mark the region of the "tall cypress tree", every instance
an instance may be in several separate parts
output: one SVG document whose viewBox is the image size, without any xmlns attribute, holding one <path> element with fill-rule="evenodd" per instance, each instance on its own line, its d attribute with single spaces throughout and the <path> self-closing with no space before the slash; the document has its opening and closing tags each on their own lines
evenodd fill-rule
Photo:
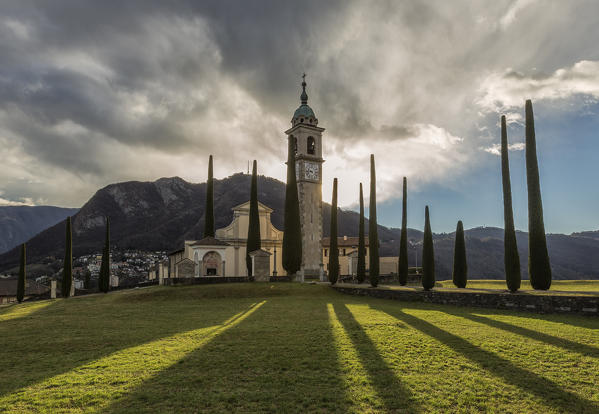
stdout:
<svg viewBox="0 0 599 414">
<path fill-rule="evenodd" d="M 429 214 L 429 207 L 425 206 L 425 223 L 423 243 L 422 264 L 422 268 L 423 272 L 422 277 L 422 285 L 425 290 L 429 290 L 433 288 L 435 284 L 435 265 L 433 241 L 432 233 Z"/>
<path fill-rule="evenodd" d="M 462 221 L 460 220 L 457 224 L 455 239 L 453 271 L 452 277 L 454 285 L 459 288 L 465 288 L 467 284 L 467 264 L 465 243 L 464 230 Z"/>
<path fill-rule="evenodd" d="M 512 292 L 516 292 L 521 287 L 521 275 L 520 262 L 515 231 L 512 203 L 511 184 L 508 154 L 508 146 L 506 120 L 505 116 L 501 116 L 501 158 L 502 176 L 504 209 L 504 260 L 506 281 L 508 289 Z"/>
<path fill-rule="evenodd" d="M 21 247 L 20 263 L 18 280 L 17 291 L 17 300 L 20 304 L 23 301 L 25 293 L 26 283 L 26 245 L 24 242 Z"/>
<path fill-rule="evenodd" d="M 65 254 L 63 266 L 62 290 L 62 294 L 63 298 L 67 298 L 70 296 L 72 283 L 72 238 L 71 221 L 71 217 L 67 217 L 66 222 Z"/>
<path fill-rule="evenodd" d="M 106 228 L 105 243 L 103 251 L 102 259 L 101 263 L 99 281 L 99 288 L 102 292 L 107 293 L 110 288 L 110 222 L 109 217 L 106 217 Z"/>
<path fill-rule="evenodd" d="M 91 288 L 91 272 L 88 270 L 86 270 L 84 274 L 84 287 L 87 291 L 88 290 Z"/>
<path fill-rule="evenodd" d="M 365 279 L 366 274 L 365 267 L 365 256 L 366 252 L 365 241 L 364 204 L 362 183 L 360 183 L 359 190 L 360 209 L 359 230 L 358 254 L 357 273 L 357 277 L 358 283 L 363 283 Z"/>
<path fill-rule="evenodd" d="M 289 138 L 288 146 L 287 177 L 284 216 L 284 228 L 283 243 L 282 264 L 288 275 L 294 275 L 301 269 L 302 253 L 301 226 L 298 193 L 297 188 L 295 166 L 295 147 L 292 137 Z"/>
<path fill-rule="evenodd" d="M 333 190 L 331 208 L 330 235 L 330 250 L 328 272 L 329 281 L 333 285 L 337 282 L 339 275 L 339 252 L 338 245 L 337 210 L 337 178 L 334 178 L 333 185 Z"/>
<path fill-rule="evenodd" d="M 531 100 L 527 100 L 525 108 L 526 118 L 526 161 L 528 196 L 529 230 L 529 276 L 532 287 L 537 290 L 546 290 L 550 288 L 552 278 L 544 225 L 542 204 L 536 147 L 536 142 L 532 104 Z"/>
<path fill-rule="evenodd" d="M 251 182 L 250 203 L 249 222 L 246 253 L 246 263 L 248 276 L 252 277 L 252 261 L 249 253 L 261 248 L 261 243 L 260 226 L 258 206 L 257 177 L 257 163 L 254 159 Z"/>
<path fill-rule="evenodd" d="M 371 159 L 370 195 L 369 218 L 369 248 L 370 252 L 369 263 L 369 275 L 371 286 L 375 287 L 378 286 L 379 272 L 379 249 L 378 230 L 376 206 L 376 185 L 375 164 L 374 155 L 371 153 Z"/>
<path fill-rule="evenodd" d="M 408 254 L 407 231 L 407 178 L 403 176 L 403 188 L 402 211 L 402 226 L 401 230 L 399 254 L 398 273 L 399 282 L 401 286 L 405 286 L 407 284 L 408 272 Z"/>
<path fill-rule="evenodd" d="M 214 207 L 213 165 L 213 156 L 210 154 L 209 159 L 208 176 L 206 190 L 206 201 L 205 214 L 204 233 L 204 237 L 215 237 Z"/>
</svg>

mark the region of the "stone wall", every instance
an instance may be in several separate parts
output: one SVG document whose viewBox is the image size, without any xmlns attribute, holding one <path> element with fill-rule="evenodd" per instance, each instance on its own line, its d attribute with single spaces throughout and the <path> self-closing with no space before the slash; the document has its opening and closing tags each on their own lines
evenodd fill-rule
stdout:
<svg viewBox="0 0 599 414">
<path fill-rule="evenodd" d="M 272 282 L 290 282 L 292 281 L 290 276 L 270 276 L 269 281 Z"/>
<path fill-rule="evenodd" d="M 163 285 L 167 286 L 182 285 L 210 284 L 227 283 L 232 283 L 249 282 L 249 278 L 244 276 L 242 277 L 222 277 L 216 276 L 218 277 L 177 278 L 163 278 Z"/>
<path fill-rule="evenodd" d="M 347 294 L 405 301 L 414 301 L 447 305 L 477 307 L 499 309 L 506 309 L 542 313 L 569 313 L 599 316 L 599 296 L 565 295 L 542 295 L 522 293 L 496 292 L 436 291 L 425 291 L 418 289 L 391 289 L 382 287 L 378 288 L 339 286 L 332 286 L 335 290 Z"/>
</svg>

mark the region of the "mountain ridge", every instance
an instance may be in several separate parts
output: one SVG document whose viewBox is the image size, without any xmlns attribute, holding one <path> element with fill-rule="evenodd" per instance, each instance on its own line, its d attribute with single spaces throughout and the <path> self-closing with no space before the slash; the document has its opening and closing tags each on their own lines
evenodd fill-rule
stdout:
<svg viewBox="0 0 599 414">
<path fill-rule="evenodd" d="M 6 252 L 26 241 L 40 232 L 66 218 L 67 216 L 75 214 L 79 209 L 75 208 L 68 208 L 52 206 L 0 206 L 0 253 Z"/>
<path fill-rule="evenodd" d="M 112 244 L 116 249 L 155 250 L 173 250 L 181 246 L 185 240 L 202 238 L 206 183 L 190 183 L 178 177 L 165 177 L 152 182 L 130 181 L 111 184 L 97 191 L 73 217 L 73 243 L 75 256 L 100 251 L 104 236 L 104 218 L 110 215 Z M 555 279 L 599 278 L 599 231 L 568 234 L 548 234 L 547 239 Z M 470 278 L 503 278 L 503 229 L 492 227 L 477 227 L 465 231 Z M 215 227 L 219 228 L 227 226 L 233 218 L 232 207 L 249 200 L 250 175 L 240 173 L 215 181 Z M 48 256 L 62 257 L 64 249 L 64 220 L 41 232 L 28 241 L 28 257 L 31 262 L 39 261 Z M 284 183 L 266 176 L 258 176 L 258 200 L 273 209 L 272 223 L 283 231 Z M 437 279 L 450 279 L 453 257 L 453 233 L 434 234 Z M 379 236 L 381 243 L 381 256 L 398 256 L 400 229 L 379 226 Z M 357 236 L 359 216 L 356 212 L 338 209 L 339 235 Z M 422 231 L 414 229 L 408 229 L 410 266 L 420 263 Z M 523 277 L 527 278 L 527 233 L 518 231 L 517 238 L 521 260 Z M 10 268 L 18 262 L 18 248 L 0 255 L 0 269 Z M 323 236 L 328 236 L 330 224 L 330 205 L 323 202 Z"/>
</svg>

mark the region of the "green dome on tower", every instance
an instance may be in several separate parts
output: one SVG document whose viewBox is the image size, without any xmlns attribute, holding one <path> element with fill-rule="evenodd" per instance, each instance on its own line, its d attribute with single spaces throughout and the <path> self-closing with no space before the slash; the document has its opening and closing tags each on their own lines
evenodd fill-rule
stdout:
<svg viewBox="0 0 599 414">
<path fill-rule="evenodd" d="M 294 113 L 292 120 L 292 125 L 294 126 L 298 124 L 306 124 L 315 126 L 319 123 L 312 109 L 308 104 L 308 96 L 306 90 L 305 73 L 303 76 L 302 88 L 302 92 L 300 98 L 301 104 Z"/>
</svg>

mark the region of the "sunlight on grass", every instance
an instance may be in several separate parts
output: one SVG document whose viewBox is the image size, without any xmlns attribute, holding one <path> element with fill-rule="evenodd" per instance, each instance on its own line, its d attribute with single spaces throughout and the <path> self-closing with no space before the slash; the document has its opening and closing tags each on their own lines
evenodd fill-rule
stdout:
<svg viewBox="0 0 599 414">
<path fill-rule="evenodd" d="M 599 293 L 599 280 L 553 280 L 549 292 L 578 292 Z M 506 280 L 488 279 L 474 279 L 468 281 L 466 289 L 490 289 L 507 290 Z M 442 281 L 436 281 L 435 287 L 452 288 L 456 288 L 451 279 Z M 528 292 L 526 291 L 534 292 L 528 280 L 522 280 L 521 288 L 520 291 Z M 542 291 L 539 293 L 546 293 L 548 292 Z"/>
<path fill-rule="evenodd" d="M 69 372 L 48 379 L 42 382 L 17 391 L 0 399 L 0 412 L 12 413 L 31 412 L 97 412 L 142 383 L 173 364 L 180 363 L 183 358 L 191 352 L 205 345 L 218 335 L 240 323 L 263 305 L 267 301 L 262 301 L 226 320 L 223 324 L 185 332 L 120 351 L 77 368 Z"/>
<path fill-rule="evenodd" d="M 4 309 L 0 308 L 0 321 L 3 321 L 25 317 L 46 307 L 54 302 L 50 300 L 44 300 L 46 301 L 33 302 L 18 304 L 9 305 Z"/>
<path fill-rule="evenodd" d="M 399 319 L 447 347 L 450 347 L 493 376 L 506 387 L 518 387 L 521 391 L 526 393 L 539 404 L 545 406 L 545 412 L 551 412 L 557 408 L 566 409 L 576 412 L 599 412 L 593 393 L 579 390 L 580 381 L 571 382 L 563 369 L 573 367 L 565 365 L 574 358 L 577 362 L 573 368 L 577 371 L 586 371 L 596 366 L 592 357 L 582 358 L 578 355 L 569 355 L 562 347 L 556 346 L 559 340 L 548 345 L 546 336 L 532 337 L 532 331 L 528 336 L 522 335 L 526 331 L 507 331 L 487 323 L 474 330 L 469 326 L 473 321 L 480 325 L 483 320 L 472 320 L 462 314 L 448 315 L 448 312 L 426 312 L 410 309 L 396 312 Z M 586 378 L 591 383 L 596 383 L 596 374 L 592 374 Z M 499 337 L 506 337 L 505 343 L 499 345 L 494 341 Z M 458 316 L 464 318 L 462 322 L 448 321 L 448 316 L 454 319 Z M 525 344 L 528 352 L 523 353 L 521 348 Z M 460 328 L 463 323 L 467 330 Z M 541 342 L 535 345 L 531 342 Z M 540 338 L 546 339 L 544 343 Z"/>
<path fill-rule="evenodd" d="M 343 372 L 343 378 L 346 388 L 345 390 L 346 396 L 352 403 L 352 412 L 366 412 L 373 407 L 382 407 L 382 402 L 368 377 L 368 373 L 363 365 L 360 361 L 359 355 L 355 349 L 349 336 L 337 317 L 333 308 L 333 304 L 328 303 L 327 308 L 332 334 L 334 338 L 334 347 L 337 353 L 339 363 Z"/>
</svg>

